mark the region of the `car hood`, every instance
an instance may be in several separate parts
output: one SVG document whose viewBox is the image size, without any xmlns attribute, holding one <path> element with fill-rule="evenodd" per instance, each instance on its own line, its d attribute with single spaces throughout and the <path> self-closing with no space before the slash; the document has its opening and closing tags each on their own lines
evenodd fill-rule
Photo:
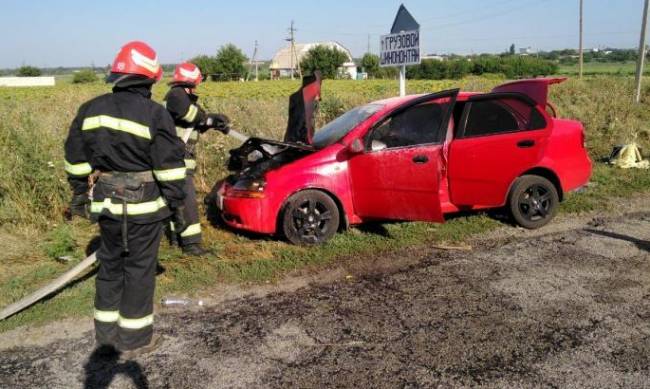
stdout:
<svg viewBox="0 0 650 389">
<path fill-rule="evenodd" d="M 230 157 L 228 163 L 228 169 L 237 175 L 244 175 L 256 177 L 261 176 L 269 170 L 279 167 L 316 151 L 313 146 L 294 142 L 286 142 L 253 137 L 248 139 L 243 145 L 235 149 L 230 150 Z"/>
</svg>

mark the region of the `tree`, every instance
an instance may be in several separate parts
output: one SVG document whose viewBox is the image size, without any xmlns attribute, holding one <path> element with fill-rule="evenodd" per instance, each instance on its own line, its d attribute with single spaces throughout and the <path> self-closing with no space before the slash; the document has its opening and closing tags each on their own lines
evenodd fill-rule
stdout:
<svg viewBox="0 0 650 389">
<path fill-rule="evenodd" d="M 215 73 L 222 78 L 228 79 L 241 78 L 245 78 L 246 73 L 246 69 L 244 64 L 248 59 L 242 51 L 233 44 L 228 44 L 221 47 L 218 52 L 215 58 Z"/>
<path fill-rule="evenodd" d="M 42 75 L 40 74 L 42 74 L 40 69 L 32 66 L 21 66 L 18 70 L 17 75 L 20 77 L 37 77 Z"/>
<path fill-rule="evenodd" d="M 516 51 L 515 50 L 515 45 L 514 43 L 510 45 L 509 50 L 509 54 L 511 55 L 515 55 Z"/>
<path fill-rule="evenodd" d="M 216 63 L 216 59 L 217 58 L 205 55 L 201 55 L 191 59 L 190 62 L 198 66 L 203 76 L 208 76 L 208 75 L 216 73 L 217 66 Z"/>
<path fill-rule="evenodd" d="M 367 53 L 362 57 L 361 64 L 363 70 L 367 73 L 369 77 L 374 77 L 378 76 L 380 68 L 379 65 L 380 60 L 378 55 Z"/>
<path fill-rule="evenodd" d="M 89 83 L 96 82 L 98 79 L 97 74 L 91 69 L 86 69 L 78 71 L 74 74 L 72 82 L 75 84 L 84 83 Z"/>
<path fill-rule="evenodd" d="M 310 49 L 300 63 L 303 73 L 311 73 L 316 70 L 320 70 L 323 78 L 330 79 L 337 78 L 338 70 L 348 59 L 348 55 L 344 52 L 334 47 L 330 47 L 323 45 L 319 45 Z"/>
</svg>

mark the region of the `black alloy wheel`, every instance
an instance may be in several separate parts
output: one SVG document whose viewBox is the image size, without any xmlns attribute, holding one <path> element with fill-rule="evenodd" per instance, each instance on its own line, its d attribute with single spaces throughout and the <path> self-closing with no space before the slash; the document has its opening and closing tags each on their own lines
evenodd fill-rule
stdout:
<svg viewBox="0 0 650 389">
<path fill-rule="evenodd" d="M 338 209 L 333 199 L 325 193 L 317 190 L 305 190 L 290 197 L 285 204 L 281 222 L 281 229 L 284 235 L 291 243 L 299 245 L 311 245 L 324 243 L 332 237 L 338 229 L 340 217 Z"/>
<path fill-rule="evenodd" d="M 525 175 L 516 180 L 511 190 L 508 203 L 510 212 L 515 222 L 521 226 L 528 229 L 537 229 L 547 224 L 554 218 L 557 213 L 559 202 L 558 192 L 555 186 L 547 179 L 543 177 L 534 175 Z"/>
</svg>

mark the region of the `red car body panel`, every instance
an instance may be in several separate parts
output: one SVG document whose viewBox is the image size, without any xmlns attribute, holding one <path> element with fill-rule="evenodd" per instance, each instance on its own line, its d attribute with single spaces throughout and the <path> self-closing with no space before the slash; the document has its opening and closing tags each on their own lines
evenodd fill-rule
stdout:
<svg viewBox="0 0 650 389">
<path fill-rule="evenodd" d="M 318 189 L 330 194 L 339 206 L 342 218 L 347 224 L 357 224 L 371 220 L 411 220 L 444 222 L 444 214 L 461 210 L 500 207 L 506 203 L 508 191 L 516 178 L 532 170 L 543 170 L 558 178 L 562 194 L 586 185 L 590 177 L 592 166 L 584 146 L 584 131 L 580 122 L 553 118 L 546 112 L 548 85 L 563 81 L 562 79 L 536 79 L 509 83 L 493 89 L 495 93 L 525 92 L 534 102 L 546 122 L 546 128 L 530 131 L 522 131 L 472 138 L 455 139 L 455 130 L 458 125 L 451 118 L 446 136 L 441 143 L 383 150 L 377 152 L 352 150 L 355 140 L 362 139 L 378 123 L 397 109 L 422 97 L 422 95 L 393 98 L 376 102 L 384 106 L 360 123 L 337 142 L 265 173 L 266 186 L 260 198 L 241 198 L 233 191 L 231 185 L 225 182 L 219 191 L 223 195 L 222 210 L 226 223 L 235 228 L 268 234 L 276 233 L 279 217 L 286 200 L 292 195 L 305 189 Z M 458 94 L 456 104 L 461 104 L 480 94 L 465 92 Z M 531 146 L 524 148 L 518 147 L 519 142 L 529 142 Z M 413 163 L 418 158 L 427 162 Z"/>
</svg>

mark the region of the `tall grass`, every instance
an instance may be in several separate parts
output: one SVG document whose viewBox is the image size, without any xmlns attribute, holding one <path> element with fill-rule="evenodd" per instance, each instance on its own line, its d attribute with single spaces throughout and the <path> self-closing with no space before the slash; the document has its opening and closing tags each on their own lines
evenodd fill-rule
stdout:
<svg viewBox="0 0 650 389">
<path fill-rule="evenodd" d="M 69 125 L 79 105 L 91 97 L 110 91 L 109 86 L 101 84 L 77 85 L 64 84 L 53 88 L 14 89 L 0 87 L 0 225 L 29 225 L 40 230 L 60 221 L 70 195 L 63 170 L 62 145 Z M 561 116 L 580 120 L 585 124 L 592 156 L 599 157 L 606 155 L 614 144 L 635 140 L 643 146 L 650 146 L 650 112 L 647 108 L 648 98 L 639 105 L 632 104 L 632 79 L 625 77 L 594 77 L 583 81 L 571 80 L 553 88 L 551 100 L 555 103 Z M 200 88 L 201 102 L 208 110 L 223 112 L 231 117 L 236 128 L 247 134 L 280 139 L 285 129 L 288 106 L 287 96 L 298 88 L 299 81 L 264 81 L 255 83 L 205 83 Z M 390 80 L 372 80 L 363 82 L 343 81 L 325 81 L 319 121 L 323 123 L 355 105 L 398 94 L 397 83 Z M 214 181 L 225 174 L 224 166 L 228 149 L 237 145 L 234 141 L 217 133 L 208 133 L 201 144 L 198 178 L 201 190 L 208 190 Z M 466 90 L 485 91 L 504 80 L 474 77 L 456 81 L 408 81 L 409 93 L 424 93 L 460 86 Z M 154 88 L 154 98 L 160 101 L 166 91 L 165 83 Z M 650 92 L 646 86 L 645 96 Z"/>
</svg>

